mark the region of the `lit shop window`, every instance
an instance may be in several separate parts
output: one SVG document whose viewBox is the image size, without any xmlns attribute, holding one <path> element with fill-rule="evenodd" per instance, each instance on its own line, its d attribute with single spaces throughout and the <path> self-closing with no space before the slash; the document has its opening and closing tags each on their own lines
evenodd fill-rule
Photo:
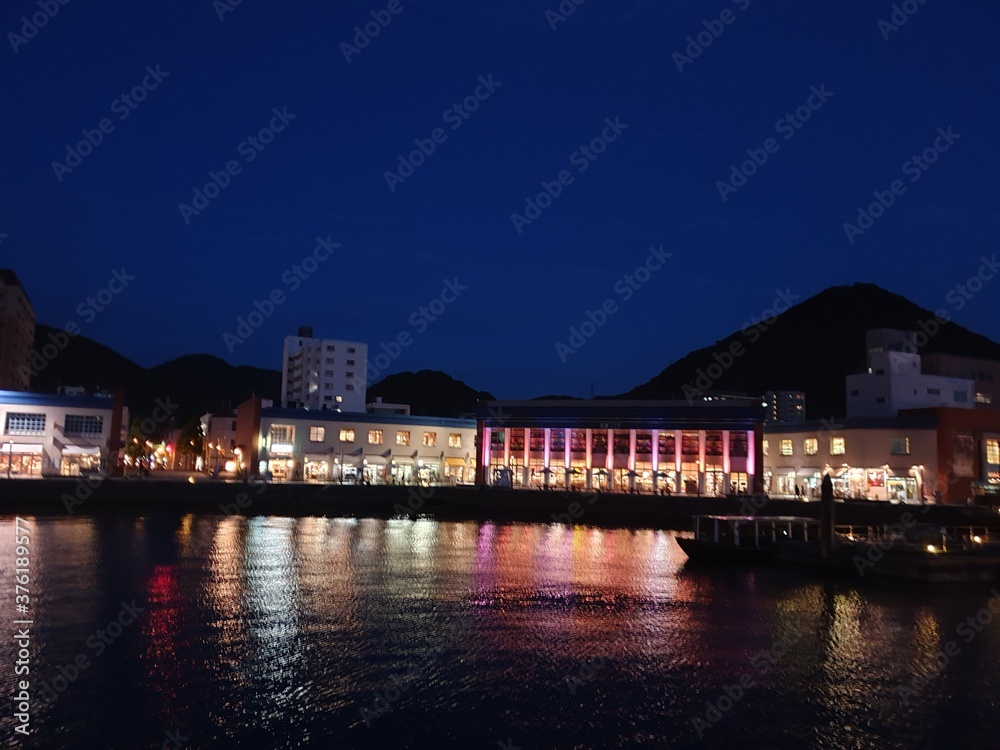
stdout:
<svg viewBox="0 0 1000 750">
<path fill-rule="evenodd" d="M 818 451 L 818 438 L 808 438 L 804 440 L 804 447 L 803 445 L 804 454 L 810 456 L 817 455 Z"/>
<path fill-rule="evenodd" d="M 355 439 L 355 430 L 352 428 L 341 428 L 339 434 L 339 438 L 340 442 L 344 442 L 353 443 Z"/>
<path fill-rule="evenodd" d="M 309 438 L 311 442 L 323 442 L 325 439 L 325 427 L 321 426 L 311 426 L 310 429 Z"/>
<path fill-rule="evenodd" d="M 765 456 L 769 456 L 769 441 L 765 439 L 762 444 L 763 454 Z"/>
<path fill-rule="evenodd" d="M 397 431 L 396 436 L 396 444 L 402 446 L 410 446 L 410 431 Z"/>
<path fill-rule="evenodd" d="M 383 431 L 381 430 L 374 429 L 369 431 L 368 440 L 369 444 L 374 445 L 379 445 L 383 444 Z"/>
<path fill-rule="evenodd" d="M 780 442 L 780 451 L 782 456 L 791 456 L 793 453 L 792 439 L 782 439 Z"/>
<path fill-rule="evenodd" d="M 894 437 L 890 439 L 890 453 L 893 455 L 910 455 L 910 446 L 908 437 L 903 437 Z"/>
<path fill-rule="evenodd" d="M 1000 440 L 993 439 L 985 440 L 986 444 L 986 463 L 994 465 L 1000 465 Z"/>
<path fill-rule="evenodd" d="M 832 437 L 830 440 L 830 455 L 844 455 L 846 452 L 846 439 L 843 437 Z"/>
<path fill-rule="evenodd" d="M 436 432 L 424 432 L 422 438 L 423 446 L 428 447 L 436 447 Z"/>
<path fill-rule="evenodd" d="M 461 440 L 461 433 L 449 433 L 449 440 L 448 444 L 449 448 L 461 448 L 462 441 Z"/>
</svg>

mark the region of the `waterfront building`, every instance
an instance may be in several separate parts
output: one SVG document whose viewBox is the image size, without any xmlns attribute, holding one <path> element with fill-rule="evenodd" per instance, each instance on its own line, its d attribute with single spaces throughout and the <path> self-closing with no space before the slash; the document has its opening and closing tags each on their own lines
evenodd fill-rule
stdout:
<svg viewBox="0 0 1000 750">
<path fill-rule="evenodd" d="M 88 396 L 0 391 L 0 422 L 3 432 L 0 448 L 0 477 L 72 476 L 97 472 L 112 474 L 120 474 L 119 455 L 122 444 L 122 430 L 125 411 L 122 394 Z"/>
<path fill-rule="evenodd" d="M 904 409 L 897 417 L 856 417 L 799 424 L 766 425 L 764 444 L 764 490 L 771 494 L 793 496 L 797 490 L 807 498 L 818 498 L 823 475 L 831 475 L 837 497 L 912 502 L 933 501 L 948 503 L 963 503 L 982 494 L 1000 494 L 1000 412 L 959 408 Z"/>
<path fill-rule="evenodd" d="M 306 408 L 314 410 L 339 410 L 343 412 L 364 412 L 367 386 L 367 344 L 353 341 L 314 338 L 312 327 L 301 327 L 296 336 L 287 336 L 284 341 L 282 365 L 281 405 L 285 408 Z"/>
<path fill-rule="evenodd" d="M 975 405 L 975 393 L 972 379 L 950 377 L 926 373 L 921 368 L 921 355 L 916 353 L 917 333 L 890 329 L 877 329 L 866 332 L 867 358 L 867 370 L 863 373 L 846 376 L 847 417 L 883 417 L 896 415 L 903 409 L 942 407 L 973 409 Z"/>
<path fill-rule="evenodd" d="M 36 319 L 30 300 L 14 271 L 7 269 L 0 269 L 0 390 L 26 391 L 30 388 L 31 374 L 31 354 L 34 343 Z"/>
<path fill-rule="evenodd" d="M 973 400 L 975 409 L 1000 409 L 1000 362 L 945 354 L 923 354 L 921 358 L 924 373 L 970 380 L 973 382 Z"/>
<path fill-rule="evenodd" d="M 733 492 L 762 492 L 761 452 L 765 409 L 760 399 L 720 399 L 691 403 L 684 401 L 570 400 L 502 401 L 485 403 L 477 413 L 477 438 L 480 450 L 478 483 L 486 485 L 622 492 L 663 492 L 714 495 L 723 495 Z"/>
<path fill-rule="evenodd" d="M 236 449 L 247 472 L 270 476 L 276 482 L 290 481 L 388 484 L 471 484 L 475 481 L 476 458 L 476 422 L 471 419 L 414 416 L 382 410 L 371 413 L 353 413 L 325 410 L 277 408 L 262 405 L 260 398 L 254 397 L 237 407 Z"/>
</svg>

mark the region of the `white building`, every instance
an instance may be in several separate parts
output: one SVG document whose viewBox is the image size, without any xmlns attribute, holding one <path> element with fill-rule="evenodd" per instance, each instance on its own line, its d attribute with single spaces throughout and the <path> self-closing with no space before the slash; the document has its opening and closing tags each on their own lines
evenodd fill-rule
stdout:
<svg viewBox="0 0 1000 750">
<path fill-rule="evenodd" d="M 367 344 L 360 342 L 312 338 L 312 327 L 301 327 L 296 336 L 285 337 L 282 365 L 281 404 L 283 408 L 297 407 L 315 410 L 339 410 L 343 412 L 364 412 L 367 386 Z"/>
<path fill-rule="evenodd" d="M 927 408 L 932 407 L 974 408 L 974 383 L 970 380 L 921 373 L 921 357 L 913 352 L 884 351 L 868 351 L 868 372 L 846 376 L 847 417 L 896 416 L 901 409 Z"/>
<path fill-rule="evenodd" d="M 473 484 L 476 472 L 476 420 L 417 416 L 387 413 L 361 413 L 262 407 L 256 397 L 237 408 L 237 433 L 240 453 L 246 460 L 246 468 L 250 473 L 269 474 L 274 481 L 302 481 L 320 483 L 373 483 Z"/>
<path fill-rule="evenodd" d="M 73 476 L 91 472 L 117 473 L 119 448 L 121 443 L 124 409 L 121 396 L 76 396 L 6 391 L 0 391 L 0 422 L 3 432 L 0 450 L 0 477 L 15 478 L 57 475 Z"/>
</svg>

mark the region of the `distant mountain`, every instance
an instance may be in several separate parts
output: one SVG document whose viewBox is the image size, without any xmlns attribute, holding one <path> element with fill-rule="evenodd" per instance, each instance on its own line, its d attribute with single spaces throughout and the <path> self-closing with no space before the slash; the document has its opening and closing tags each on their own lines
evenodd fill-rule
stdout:
<svg viewBox="0 0 1000 750">
<path fill-rule="evenodd" d="M 56 391 L 59 386 L 84 386 L 88 391 L 122 389 L 133 416 L 151 414 L 158 401 L 176 407 L 174 415 L 179 425 L 206 412 L 220 413 L 231 409 L 254 394 L 277 400 L 281 383 L 281 374 L 277 371 L 245 366 L 233 366 L 216 357 L 208 355 L 186 355 L 151 368 L 144 368 L 103 345 L 83 336 L 70 337 L 64 349 L 47 361 L 33 379 L 32 389 L 42 392 Z M 35 350 L 43 352 L 60 332 L 41 323 L 36 326 Z"/>
<path fill-rule="evenodd" d="M 368 388 L 367 399 L 370 403 L 380 397 L 384 402 L 410 404 L 412 415 L 454 417 L 475 411 L 477 402 L 481 400 L 493 400 L 494 396 L 484 391 L 478 391 L 440 371 L 421 370 L 415 373 L 408 371 L 390 375 Z"/>
<path fill-rule="evenodd" d="M 837 417 L 845 414 L 845 375 L 862 371 L 866 364 L 865 331 L 880 327 L 925 331 L 936 316 L 900 296 L 870 284 L 832 287 L 791 307 L 768 324 L 763 323 L 735 332 L 713 345 L 692 352 L 667 367 L 649 381 L 613 398 L 676 399 L 723 394 L 761 396 L 766 390 L 799 390 L 806 393 L 807 412 L 811 418 Z M 282 375 L 277 370 L 231 365 L 211 355 L 189 355 L 146 369 L 103 345 L 83 336 L 71 337 L 63 350 L 46 361 L 31 385 L 35 391 L 54 391 L 61 385 L 100 389 L 123 389 L 133 415 L 150 415 L 158 400 L 177 405 L 175 416 L 179 424 L 202 413 L 228 411 L 254 394 L 279 402 Z M 478 391 L 440 371 L 425 370 L 393 374 L 368 388 L 367 400 L 410 404 L 415 416 L 456 416 L 474 411 L 478 401 L 494 399 L 490 393 Z M 946 322 L 920 351 L 960 355 L 1000 361 L 1000 344 L 955 324 Z M 35 352 L 51 351 L 60 331 L 41 324 L 36 327 Z"/>
<path fill-rule="evenodd" d="M 865 331 L 876 328 L 933 331 L 934 313 L 918 306 L 903 297 L 871 284 L 857 283 L 850 286 L 831 287 L 781 313 L 769 326 L 761 324 L 733 333 L 714 345 L 688 353 L 647 382 L 616 398 L 653 399 L 685 398 L 703 390 L 707 394 L 761 395 L 768 390 L 797 390 L 805 392 L 808 416 L 813 419 L 845 415 L 846 408 L 845 375 L 861 372 L 866 365 Z M 1000 361 L 1000 344 L 953 323 L 944 323 L 919 352 L 952 354 Z M 733 357 L 731 366 L 725 367 L 732 352 L 742 350 L 742 355 Z"/>
</svg>

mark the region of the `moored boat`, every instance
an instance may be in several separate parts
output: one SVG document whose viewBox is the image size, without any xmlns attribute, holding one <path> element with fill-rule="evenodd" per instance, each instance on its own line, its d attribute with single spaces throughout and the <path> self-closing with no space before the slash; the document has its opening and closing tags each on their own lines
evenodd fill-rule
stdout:
<svg viewBox="0 0 1000 750">
<path fill-rule="evenodd" d="M 777 544 L 784 539 L 818 543 L 820 523 L 814 519 L 791 516 L 746 516 L 724 515 L 700 515 L 693 518 L 694 534 L 692 538 L 676 537 L 677 543 L 692 561 L 735 562 L 754 562 L 772 559 Z"/>
</svg>

